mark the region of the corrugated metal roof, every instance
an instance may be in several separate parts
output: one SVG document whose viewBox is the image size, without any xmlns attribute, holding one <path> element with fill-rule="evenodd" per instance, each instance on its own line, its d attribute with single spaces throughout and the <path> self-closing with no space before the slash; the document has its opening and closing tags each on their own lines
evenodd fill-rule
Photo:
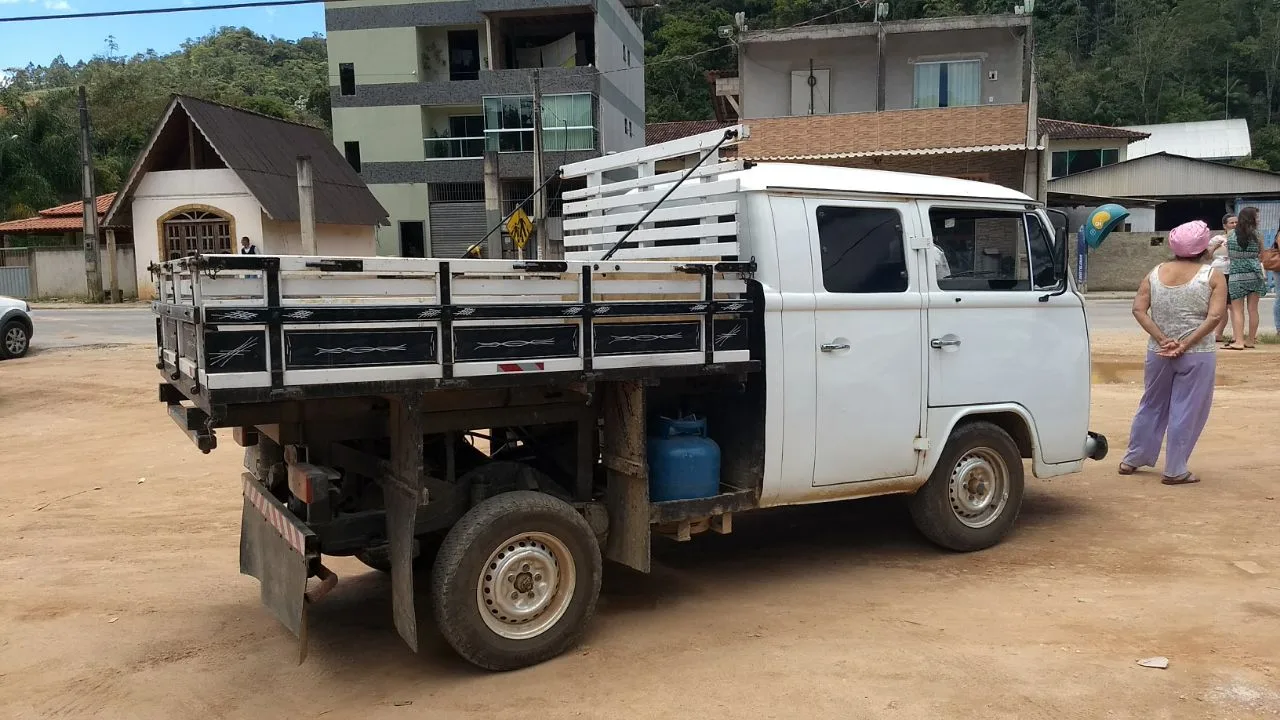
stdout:
<svg viewBox="0 0 1280 720">
<path fill-rule="evenodd" d="M 1123 128 L 1081 123 L 1044 118 L 1039 118 L 1037 122 L 1040 133 L 1056 140 L 1119 139 L 1140 140 L 1149 137 L 1148 133 L 1140 132 Z"/>
<path fill-rule="evenodd" d="M 1162 153 L 1200 159 L 1233 159 L 1251 155 L 1251 145 L 1247 121 L 1240 119 L 1210 121 L 1131 126 L 1124 129 L 1150 134 L 1148 139 L 1135 142 L 1128 146 L 1127 157 L 1131 159 Z"/>
<path fill-rule="evenodd" d="M 819 160 L 872 157 L 935 155 L 987 152 L 1019 151 L 1028 149 L 1025 144 L 1006 144 L 981 146 L 870 151 L 781 156 L 744 156 L 744 159 L 767 161 Z"/>
<path fill-rule="evenodd" d="M 310 156 L 313 167 L 316 223 L 374 226 L 389 217 L 356 172 L 339 153 L 325 133 L 319 129 L 189 97 L 176 99 L 215 150 L 248 187 L 268 215 L 279 222 L 299 220 L 297 174 L 297 157 Z"/>
<path fill-rule="evenodd" d="M 1280 196 L 1280 174 L 1237 167 L 1204 160 L 1161 153 L 1103 167 L 1050 181 L 1048 191 L 1052 193 L 1065 193 L 1106 197 L 1160 198 L 1164 197 L 1251 196 Z"/>
<path fill-rule="evenodd" d="M 162 132 L 176 119 L 189 117 L 217 155 L 244 183 L 269 217 L 280 222 L 299 220 L 297 181 L 297 157 L 310 156 L 313 168 L 316 223 L 370 226 L 382 223 L 389 216 L 360 177 L 339 153 L 325 133 L 320 129 L 186 96 L 175 96 L 132 169 L 124 188 L 108 211 L 106 221 L 111 224 L 128 212 L 124 210 L 143 175 L 150 170 L 149 156 Z"/>
</svg>

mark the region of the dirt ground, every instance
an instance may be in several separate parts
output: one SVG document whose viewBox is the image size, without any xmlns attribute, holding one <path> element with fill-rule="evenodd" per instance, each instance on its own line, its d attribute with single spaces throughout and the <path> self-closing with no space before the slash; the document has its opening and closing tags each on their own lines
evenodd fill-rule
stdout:
<svg viewBox="0 0 1280 720">
<path fill-rule="evenodd" d="M 1048 482 L 1031 479 L 1016 532 L 996 549 L 965 556 L 938 552 L 915 535 L 900 501 L 891 499 L 773 511 L 737 518 L 734 534 L 660 546 L 653 576 L 613 573 L 583 647 L 543 666 L 500 676 L 475 671 L 432 635 L 418 657 L 407 651 L 391 625 L 388 580 L 349 559 L 331 563 L 342 579 L 332 596 L 313 608 L 310 658 L 299 667 L 294 641 L 259 604 L 256 581 L 237 575 L 240 454 L 230 444 L 204 457 L 174 428 L 155 398 L 156 375 L 147 347 L 48 351 L 0 367 L 0 718 L 678 718 L 1246 718 L 1280 715 L 1280 347 L 1220 355 L 1218 396 L 1209 426 L 1192 463 L 1204 480 L 1199 486 L 1164 488 L 1155 473 L 1121 479 L 1113 469 L 1139 394 L 1141 340 L 1129 335 L 1096 338 L 1093 427 L 1112 438 L 1113 456 L 1080 475 Z M 1168 670 L 1140 668 L 1136 660 L 1167 655 Z"/>
</svg>

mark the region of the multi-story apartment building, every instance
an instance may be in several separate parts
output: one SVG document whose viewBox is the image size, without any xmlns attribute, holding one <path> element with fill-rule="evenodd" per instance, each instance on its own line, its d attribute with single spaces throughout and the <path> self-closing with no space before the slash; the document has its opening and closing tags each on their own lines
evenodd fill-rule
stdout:
<svg viewBox="0 0 1280 720">
<path fill-rule="evenodd" d="M 349 0 L 325 3 L 335 141 L 390 215 L 390 226 L 378 229 L 378 252 L 387 255 L 457 257 L 487 232 L 485 168 L 490 163 L 489 210 L 499 201 L 507 210 L 542 181 L 533 174 L 533 80 L 536 67 L 541 84 L 545 177 L 562 164 L 644 145 L 645 102 L 642 34 L 619 0 Z M 553 217 L 549 237 L 557 233 Z"/>
<path fill-rule="evenodd" d="M 1031 17 L 1019 14 L 806 26 L 774 31 L 744 33 L 740 39 L 738 77 L 713 77 L 720 99 L 751 127 L 751 138 L 740 146 L 740 156 L 760 160 L 782 160 L 940 174 L 995 182 L 1044 198 L 1045 175 L 1041 172 L 1043 150 L 1038 136 Z"/>
</svg>

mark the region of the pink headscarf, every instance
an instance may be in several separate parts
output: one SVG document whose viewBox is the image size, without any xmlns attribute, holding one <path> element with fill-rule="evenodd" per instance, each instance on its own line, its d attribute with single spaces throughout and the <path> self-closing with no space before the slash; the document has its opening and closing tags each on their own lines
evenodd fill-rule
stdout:
<svg viewBox="0 0 1280 720">
<path fill-rule="evenodd" d="M 1191 258 L 1198 257 L 1207 249 L 1211 236 L 1211 232 L 1206 222 L 1196 220 L 1178 226 L 1169 233 L 1169 246 L 1177 257 Z"/>
</svg>

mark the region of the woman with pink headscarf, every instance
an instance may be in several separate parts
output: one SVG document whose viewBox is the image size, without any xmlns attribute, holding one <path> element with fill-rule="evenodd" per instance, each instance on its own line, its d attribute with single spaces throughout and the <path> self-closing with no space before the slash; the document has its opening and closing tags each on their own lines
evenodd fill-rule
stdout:
<svg viewBox="0 0 1280 720">
<path fill-rule="evenodd" d="M 1131 429 L 1128 451 L 1118 470 L 1123 475 L 1130 475 L 1142 468 L 1155 466 L 1167 433 L 1167 454 L 1162 482 L 1167 485 L 1197 483 L 1200 479 L 1187 469 L 1188 460 L 1207 420 L 1212 403 L 1216 363 L 1214 329 L 1226 312 L 1227 286 L 1220 272 L 1206 264 L 1211 231 L 1203 221 L 1193 221 L 1172 229 L 1168 241 L 1176 259 L 1159 265 L 1143 280 L 1133 304 L 1133 315 L 1150 337 L 1145 365 L 1145 389 Z"/>
</svg>

